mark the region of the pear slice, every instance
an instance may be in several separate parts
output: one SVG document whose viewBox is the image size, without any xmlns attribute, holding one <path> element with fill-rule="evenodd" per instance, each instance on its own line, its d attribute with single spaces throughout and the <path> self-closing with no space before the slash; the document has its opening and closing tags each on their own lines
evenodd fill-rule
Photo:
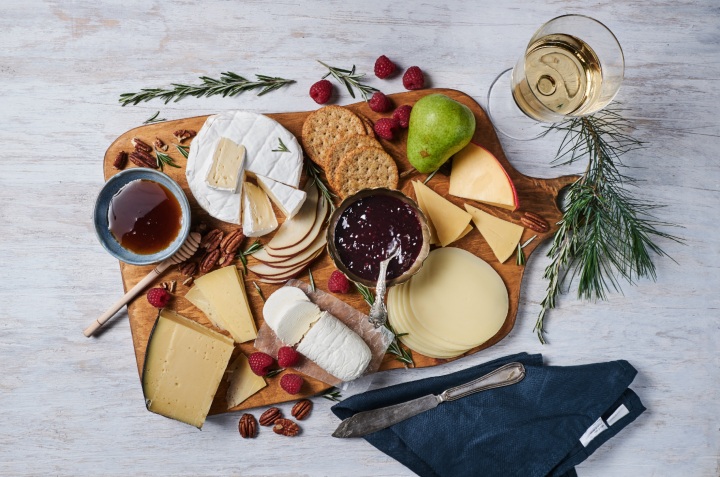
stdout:
<svg viewBox="0 0 720 477">
<path fill-rule="evenodd" d="M 259 260 L 269 262 L 275 262 L 282 261 L 304 251 L 318 236 L 323 228 L 328 209 L 328 203 L 322 198 L 317 204 L 317 210 L 314 223 L 309 233 L 299 242 L 294 245 L 280 249 L 274 248 L 271 243 L 266 245 L 263 250 L 272 258 L 266 258 L 264 254 L 261 254 Z"/>
<path fill-rule="evenodd" d="M 247 269 L 258 275 L 263 276 L 284 275 L 291 269 L 295 268 L 306 261 L 318 251 L 322 249 L 326 243 L 326 238 L 325 234 L 318 234 L 316 238 L 304 251 L 281 262 L 252 264 Z"/>
<path fill-rule="evenodd" d="M 265 247 L 280 250 L 289 248 L 294 246 L 306 238 L 315 225 L 315 221 L 318 209 L 319 192 L 312 181 L 308 181 L 304 189 L 307 194 L 307 197 L 300 210 L 294 217 L 285 221 L 279 228 L 271 240 Z"/>
<path fill-rule="evenodd" d="M 264 276 L 259 276 L 259 281 L 270 284 L 277 284 L 282 283 L 295 276 L 312 262 L 316 258 L 322 253 L 322 248 L 305 261 L 294 268 L 286 270 L 288 271 L 282 275 Z"/>
</svg>

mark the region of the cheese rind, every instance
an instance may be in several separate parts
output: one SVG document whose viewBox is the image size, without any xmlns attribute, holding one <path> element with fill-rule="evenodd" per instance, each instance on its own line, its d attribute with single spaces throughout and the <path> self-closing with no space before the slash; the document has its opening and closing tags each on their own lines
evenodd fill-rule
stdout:
<svg viewBox="0 0 720 477">
<path fill-rule="evenodd" d="M 258 237 L 263 236 L 275 230 L 278 226 L 278 222 L 267 194 L 259 187 L 249 182 L 245 182 L 243 186 L 243 210 L 242 215 L 243 233 L 249 237 Z"/>
<path fill-rule="evenodd" d="M 285 217 L 289 219 L 296 215 L 301 208 L 307 197 L 306 192 L 286 185 L 261 175 L 256 175 L 256 179 L 258 184 L 267 194 L 272 201 L 281 211 Z"/>
<path fill-rule="evenodd" d="M 469 205 L 465 204 L 466 210 L 472 215 L 472 219 L 481 234 L 485 239 L 500 263 L 504 262 L 514 253 L 521 238 L 524 228 L 521 226 L 501 219 Z"/>
<path fill-rule="evenodd" d="M 226 395 L 226 400 L 228 409 L 237 406 L 268 385 L 262 376 L 259 376 L 252 372 L 247 358 L 242 352 L 228 368 L 230 375 L 228 382 L 228 389 Z"/>
<path fill-rule="evenodd" d="M 206 177 L 206 182 L 209 187 L 217 190 L 237 193 L 243 177 L 245 154 L 245 147 L 234 142 L 226 137 L 221 137 L 217 144 L 210 168 Z"/>
<path fill-rule="evenodd" d="M 422 197 L 421 201 L 427 209 L 422 211 L 429 217 L 435 229 L 439 243 L 442 247 L 446 246 L 460 238 L 463 233 L 466 229 L 471 219 L 470 214 L 450 202 L 419 181 L 414 181 L 413 183 L 417 195 Z"/>
<path fill-rule="evenodd" d="M 148 342 L 142 378 L 143 391 L 147 409 L 152 412 L 201 428 L 204 422 L 233 351 L 233 343 L 231 339 L 169 310 L 161 310 Z"/>
<path fill-rule="evenodd" d="M 244 285 L 236 267 L 232 265 L 211 272 L 196 279 L 194 283 L 210 305 L 213 315 L 212 321 L 216 320 L 221 323 L 237 343 L 241 343 L 257 338 L 257 329 L 248 302 Z"/>
</svg>

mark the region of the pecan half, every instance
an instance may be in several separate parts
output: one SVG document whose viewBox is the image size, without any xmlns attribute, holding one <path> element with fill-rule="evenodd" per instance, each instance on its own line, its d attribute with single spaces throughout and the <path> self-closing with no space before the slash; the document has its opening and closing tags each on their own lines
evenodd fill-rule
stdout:
<svg viewBox="0 0 720 477">
<path fill-rule="evenodd" d="M 235 259 L 235 253 L 231 253 L 227 254 L 222 254 L 219 260 L 218 259 L 218 264 L 220 267 L 224 267 L 228 266 L 232 264 L 234 259 Z"/>
<path fill-rule="evenodd" d="M 211 251 L 219 248 L 219 247 L 224 235 L 220 229 L 213 229 L 209 231 L 202 237 L 200 245 L 201 248 L 205 248 L 207 251 Z"/>
<path fill-rule="evenodd" d="M 151 153 L 153 149 L 152 148 L 152 147 L 140 139 L 136 137 L 133 137 L 131 141 L 131 142 L 134 147 L 136 151 L 142 151 L 147 153 Z"/>
<path fill-rule="evenodd" d="M 182 275 L 190 277 L 194 275 L 197 271 L 197 262 L 192 261 L 188 261 L 180 264 L 179 266 L 179 270 Z"/>
<path fill-rule="evenodd" d="M 193 277 L 187 277 L 182 283 L 182 285 L 186 286 L 190 286 L 193 282 Z"/>
<path fill-rule="evenodd" d="M 299 434 L 300 428 L 297 423 L 289 419 L 283 418 L 278 418 L 273 426 L 273 431 L 277 434 L 290 437 L 293 437 Z"/>
<path fill-rule="evenodd" d="M 306 399 L 302 399 L 296 403 L 293 407 L 291 412 L 292 416 L 299 420 L 303 420 L 308 416 L 312 409 L 313 405 L 312 401 Z"/>
<path fill-rule="evenodd" d="M 193 137 L 196 135 L 196 131 L 192 130 L 188 130 L 182 129 L 174 132 L 173 134 L 177 141 L 181 143 L 184 141 Z"/>
<path fill-rule="evenodd" d="M 220 249 L 216 249 L 207 252 L 202 258 L 200 262 L 199 268 L 201 273 L 204 274 L 209 272 L 216 266 L 221 254 Z"/>
<path fill-rule="evenodd" d="M 124 169 L 127 163 L 128 157 L 128 153 L 124 151 L 119 151 L 113 163 L 114 168 L 119 170 Z"/>
<path fill-rule="evenodd" d="M 270 426 L 274 424 L 276 420 L 282 418 L 282 414 L 278 407 L 272 407 L 263 412 L 259 419 L 260 425 L 265 426 Z"/>
<path fill-rule="evenodd" d="M 130 153 L 128 157 L 131 162 L 138 166 L 142 167 L 146 167 L 158 169 L 157 160 L 147 153 L 143 151 L 137 150 Z"/>
<path fill-rule="evenodd" d="M 257 423 L 255 418 L 252 414 L 246 413 L 241 416 L 238 426 L 239 432 L 242 438 L 255 438 L 257 435 Z"/>
<path fill-rule="evenodd" d="M 220 247 L 224 254 L 235 254 L 240 246 L 245 237 L 243 233 L 242 229 L 235 229 L 224 237 L 220 243 Z"/>
<path fill-rule="evenodd" d="M 549 225 L 547 221 L 537 214 L 530 212 L 524 212 L 521 222 L 524 226 L 536 232 L 541 233 L 546 233 L 549 229 Z"/>
</svg>

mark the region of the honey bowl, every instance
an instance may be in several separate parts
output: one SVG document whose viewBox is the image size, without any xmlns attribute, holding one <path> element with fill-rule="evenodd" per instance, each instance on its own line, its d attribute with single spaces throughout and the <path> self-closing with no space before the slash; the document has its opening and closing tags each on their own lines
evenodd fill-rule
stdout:
<svg viewBox="0 0 720 477">
<path fill-rule="evenodd" d="M 170 257 L 182 246 L 190 231 L 191 212 L 188 200 L 180 186 L 164 173 L 148 168 L 131 168 L 116 174 L 107 181 L 101 190 L 96 201 L 93 216 L 96 233 L 101 244 L 109 253 L 122 262 L 133 265 L 146 265 L 156 263 Z"/>
<path fill-rule="evenodd" d="M 420 269 L 429 252 L 430 234 L 426 218 L 415 202 L 400 191 L 383 188 L 363 189 L 344 200 L 335 210 L 330 218 L 327 234 L 327 250 L 336 267 L 350 279 L 369 287 L 376 287 L 380 262 L 386 258 L 396 242 L 400 247 L 400 254 L 390 262 L 386 273 L 388 287 L 405 282 Z"/>
</svg>

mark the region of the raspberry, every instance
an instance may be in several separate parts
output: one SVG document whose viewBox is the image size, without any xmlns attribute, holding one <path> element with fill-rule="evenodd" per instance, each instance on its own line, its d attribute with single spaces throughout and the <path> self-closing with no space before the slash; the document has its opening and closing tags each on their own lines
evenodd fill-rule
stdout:
<svg viewBox="0 0 720 477">
<path fill-rule="evenodd" d="M 397 120 L 390 118 L 382 118 L 375 122 L 374 129 L 375 133 L 380 137 L 384 139 L 391 140 L 394 138 L 394 133 L 400 126 Z"/>
<path fill-rule="evenodd" d="M 248 358 L 249 365 L 251 369 L 256 375 L 263 376 L 269 373 L 269 369 L 268 368 L 273 365 L 273 358 L 269 355 L 265 353 L 261 352 L 255 352 L 250 354 Z"/>
<path fill-rule="evenodd" d="M 412 106 L 408 105 L 402 105 L 396 109 L 393 113 L 392 118 L 398 121 L 400 127 L 404 129 L 408 128 L 411 110 L 412 110 Z"/>
<path fill-rule="evenodd" d="M 409 67 L 404 74 L 402 79 L 404 87 L 409 90 L 416 90 L 424 88 L 424 81 L 425 81 L 423 73 L 419 67 L 415 66 Z"/>
<path fill-rule="evenodd" d="M 282 346 L 278 351 L 278 363 L 280 367 L 285 368 L 290 367 L 296 364 L 299 360 L 300 355 L 294 348 L 287 346 Z"/>
<path fill-rule="evenodd" d="M 386 95 L 379 91 L 376 91 L 368 102 L 369 108 L 375 112 L 382 113 L 387 111 L 392 108 L 392 103 L 390 99 Z"/>
<path fill-rule="evenodd" d="M 333 85 L 327 80 L 320 80 L 312 85 L 310 89 L 309 93 L 311 97 L 315 102 L 319 104 L 323 104 L 327 102 L 331 98 L 333 89 Z"/>
<path fill-rule="evenodd" d="M 165 307 L 168 303 L 171 297 L 170 293 L 166 289 L 160 288 L 153 288 L 148 291 L 147 296 L 148 301 L 152 306 L 157 308 L 161 308 Z"/>
<path fill-rule="evenodd" d="M 286 374 L 281 377 L 280 384 L 281 388 L 290 394 L 298 394 L 300 391 L 304 382 L 303 378 L 299 375 L 295 374 Z"/>
<path fill-rule="evenodd" d="M 338 270 L 334 270 L 331 275 L 328 282 L 328 288 L 330 292 L 343 294 L 349 292 L 350 286 L 349 280 L 343 273 Z"/>
<path fill-rule="evenodd" d="M 387 56 L 383 55 L 376 60 L 374 68 L 374 72 L 377 77 L 381 79 L 384 79 L 391 75 L 396 70 L 396 66 Z"/>
</svg>

